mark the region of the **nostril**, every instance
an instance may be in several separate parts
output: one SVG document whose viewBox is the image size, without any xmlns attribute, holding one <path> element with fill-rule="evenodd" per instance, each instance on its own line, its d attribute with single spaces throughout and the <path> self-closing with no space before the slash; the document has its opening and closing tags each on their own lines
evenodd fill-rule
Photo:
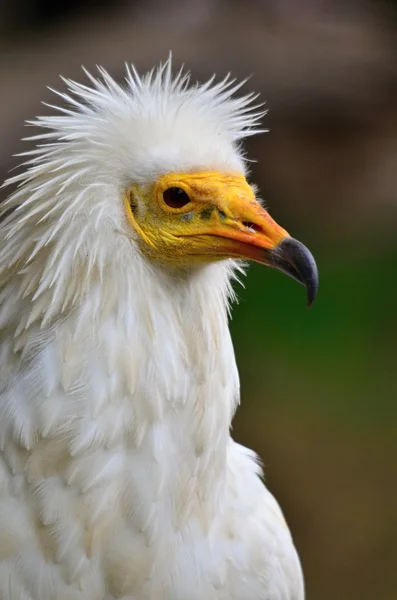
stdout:
<svg viewBox="0 0 397 600">
<path fill-rule="evenodd" d="M 262 232 L 262 228 L 258 225 L 252 222 L 243 221 L 242 223 L 244 227 L 245 227 L 251 231 L 254 232 Z"/>
</svg>

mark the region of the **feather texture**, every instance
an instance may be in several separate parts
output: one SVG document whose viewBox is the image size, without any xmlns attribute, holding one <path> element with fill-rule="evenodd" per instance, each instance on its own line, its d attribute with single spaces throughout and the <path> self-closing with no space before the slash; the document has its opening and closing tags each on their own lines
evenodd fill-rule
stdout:
<svg viewBox="0 0 397 600">
<path fill-rule="evenodd" d="M 161 269 L 142 257 L 123 211 L 122 192 L 132 182 L 147 183 L 172 170 L 212 169 L 246 171 L 239 140 L 256 132 L 263 112 L 252 106 L 255 96 L 234 97 L 241 85 L 231 79 L 192 86 L 183 70 L 173 78 L 170 60 L 142 78 L 128 65 L 124 85 L 119 85 L 101 68 L 98 79 L 87 73 L 89 85 L 66 80 L 59 114 L 30 122 L 44 131 L 30 138 L 39 145 L 25 154 L 23 170 L 5 183 L 17 185 L 2 209 L 6 215 L 0 226 L 0 512 L 0 600 L 256 600 L 303 600 L 303 585 L 299 561 L 279 507 L 261 481 L 256 456 L 230 439 L 229 427 L 239 399 L 239 381 L 228 325 L 228 306 L 233 297 L 231 283 L 242 267 L 230 260 L 186 271 Z"/>
</svg>

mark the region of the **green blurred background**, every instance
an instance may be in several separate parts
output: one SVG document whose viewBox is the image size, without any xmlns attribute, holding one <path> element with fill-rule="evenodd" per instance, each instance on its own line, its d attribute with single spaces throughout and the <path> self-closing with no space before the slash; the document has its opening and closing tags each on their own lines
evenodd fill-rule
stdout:
<svg viewBox="0 0 397 600">
<path fill-rule="evenodd" d="M 251 267 L 233 314 L 232 329 L 242 382 L 242 405 L 234 422 L 234 438 L 258 451 L 264 462 L 267 482 L 286 512 L 305 569 L 308 600 L 397 600 L 397 362 L 397 7 L 395 3 L 347 0 L 138 0 L 126 2 L 88 1 L 4 0 L 0 7 L 0 179 L 17 163 L 10 155 L 22 150 L 23 121 L 44 111 L 39 102 L 53 100 L 45 85 L 61 88 L 58 73 L 82 80 L 80 64 L 90 69 L 99 63 L 121 78 L 124 61 L 133 61 L 139 69 L 149 68 L 173 51 L 177 65 L 184 62 L 199 80 L 231 70 L 238 78 L 253 74 L 246 88 L 258 90 L 267 101 L 269 133 L 248 141 L 253 174 L 272 215 L 293 235 L 308 245 L 317 259 L 321 280 L 319 297 L 311 311 L 305 308 L 304 289 L 280 274 L 258 266 Z"/>
</svg>

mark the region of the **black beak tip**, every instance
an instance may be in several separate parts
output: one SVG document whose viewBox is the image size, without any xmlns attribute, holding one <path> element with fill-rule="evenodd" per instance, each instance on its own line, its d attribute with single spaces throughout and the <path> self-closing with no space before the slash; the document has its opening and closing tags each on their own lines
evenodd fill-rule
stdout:
<svg viewBox="0 0 397 600">
<path fill-rule="evenodd" d="M 311 307 L 313 303 L 316 298 L 318 289 L 318 284 L 315 286 L 308 286 L 307 289 L 307 308 L 311 308 Z"/>
<path fill-rule="evenodd" d="M 306 287 L 307 291 L 307 307 L 310 308 L 316 298 L 319 284 L 319 278 L 317 266 L 314 258 L 310 251 L 299 241 L 290 237 L 286 237 L 271 253 L 271 265 L 290 276 Z"/>
</svg>

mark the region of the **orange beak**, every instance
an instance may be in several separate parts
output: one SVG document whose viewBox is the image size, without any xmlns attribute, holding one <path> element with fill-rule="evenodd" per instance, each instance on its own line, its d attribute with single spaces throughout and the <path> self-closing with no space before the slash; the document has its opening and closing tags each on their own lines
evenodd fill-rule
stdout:
<svg viewBox="0 0 397 600">
<path fill-rule="evenodd" d="M 292 277 L 305 286 L 307 290 L 307 301 L 309 307 L 316 297 L 318 286 L 318 273 L 315 261 L 309 250 L 301 243 L 293 238 L 275 222 L 255 198 L 254 192 L 242 175 L 210 172 L 195 174 L 183 175 L 183 180 L 174 181 L 173 185 L 189 184 L 189 194 L 192 200 L 194 218 L 180 235 L 186 240 L 190 238 L 192 246 L 199 253 L 216 258 L 229 257 L 250 259 L 277 269 Z"/>
</svg>

